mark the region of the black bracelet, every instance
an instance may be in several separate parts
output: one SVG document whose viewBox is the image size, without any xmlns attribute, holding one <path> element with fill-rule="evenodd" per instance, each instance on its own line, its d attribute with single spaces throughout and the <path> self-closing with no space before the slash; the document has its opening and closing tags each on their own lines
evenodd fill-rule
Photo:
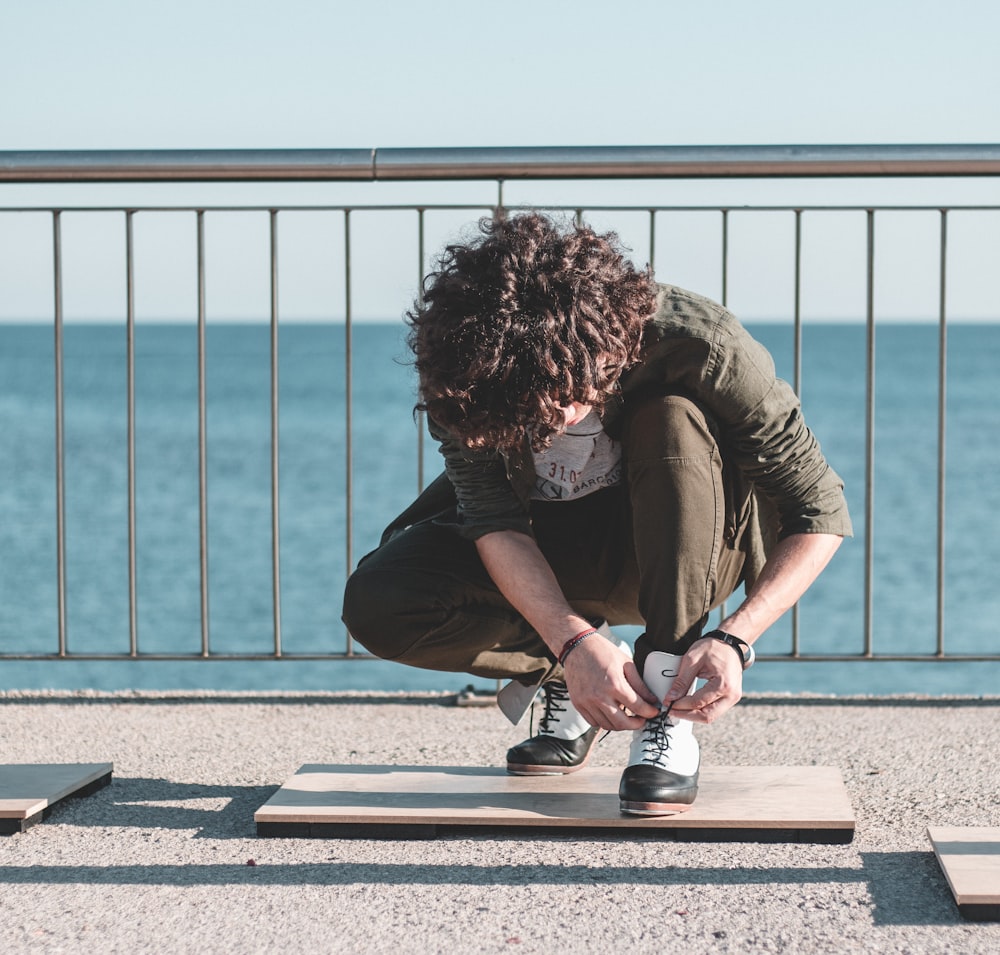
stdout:
<svg viewBox="0 0 1000 955">
<path fill-rule="evenodd" d="M 755 652 L 750 644 L 738 637 L 717 629 L 704 634 L 701 639 L 708 638 L 718 640 L 732 647 L 739 657 L 741 666 L 744 671 L 752 666 L 756 658 Z"/>
</svg>

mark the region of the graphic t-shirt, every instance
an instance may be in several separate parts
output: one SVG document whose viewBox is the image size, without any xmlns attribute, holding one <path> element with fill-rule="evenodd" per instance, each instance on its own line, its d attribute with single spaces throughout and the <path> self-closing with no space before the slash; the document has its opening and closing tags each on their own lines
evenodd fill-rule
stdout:
<svg viewBox="0 0 1000 955">
<path fill-rule="evenodd" d="M 548 501 L 569 501 L 617 484 L 621 481 L 622 465 L 621 446 L 604 432 L 600 418 L 596 411 L 591 411 L 585 418 L 554 437 L 549 448 L 534 454 L 536 480 L 532 495 L 532 499 Z"/>
</svg>

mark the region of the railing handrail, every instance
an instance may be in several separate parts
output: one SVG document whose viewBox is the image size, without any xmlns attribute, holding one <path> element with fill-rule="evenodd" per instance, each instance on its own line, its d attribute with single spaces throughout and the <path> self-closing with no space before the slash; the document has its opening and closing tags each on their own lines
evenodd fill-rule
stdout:
<svg viewBox="0 0 1000 955">
<path fill-rule="evenodd" d="M 206 181 L 397 181 L 503 179 L 739 178 L 973 176 L 1000 175 L 1000 144 L 909 144 L 863 145 L 826 145 L 466 147 L 299 149 L 77 150 L 0 151 L 0 182 L 16 183 Z"/>
</svg>

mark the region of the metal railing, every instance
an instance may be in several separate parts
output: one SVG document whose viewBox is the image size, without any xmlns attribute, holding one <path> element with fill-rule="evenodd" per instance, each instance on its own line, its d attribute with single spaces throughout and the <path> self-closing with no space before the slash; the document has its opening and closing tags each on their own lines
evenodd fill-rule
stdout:
<svg viewBox="0 0 1000 955">
<path fill-rule="evenodd" d="M 0 214 L 43 213 L 51 217 L 55 388 L 56 579 L 57 629 L 55 650 L 38 653 L 4 649 L 0 659 L 356 659 L 368 656 L 357 652 L 347 633 L 343 651 L 288 653 L 282 643 L 280 500 L 278 221 L 286 212 L 333 213 L 343 217 L 345 388 L 345 565 L 353 567 L 354 471 L 352 217 L 362 212 L 389 211 L 415 214 L 419 276 L 425 269 L 425 216 L 429 212 L 487 213 L 504 206 L 504 182 L 522 179 L 671 179 L 1000 176 L 1000 145 L 974 146 L 788 147 L 658 147 L 498 149 L 403 149 L 264 151 L 0 153 L 0 184 L 168 182 L 423 181 L 494 180 L 497 200 L 488 204 L 144 205 L 81 206 L 23 205 L 0 207 Z M 945 641 L 947 349 L 948 223 L 953 213 L 996 213 L 1000 205 L 814 205 L 800 203 L 756 205 L 544 205 L 549 209 L 573 214 L 620 213 L 648 215 L 649 261 L 655 260 L 658 220 L 665 215 L 691 212 L 717 214 L 721 221 L 721 301 L 728 305 L 731 217 L 746 212 L 775 212 L 794 217 L 794 297 L 792 309 L 794 388 L 801 388 L 803 311 L 801 299 L 803 215 L 853 211 L 866 217 L 865 327 L 866 331 L 865 407 L 864 600 L 862 649 L 858 653 L 803 652 L 797 612 L 793 615 L 789 652 L 768 655 L 767 660 L 1000 660 L 1000 652 L 986 648 L 961 655 L 949 651 Z M 270 427 L 271 537 L 273 644 L 268 652 L 220 653 L 211 646 L 209 623 L 207 388 L 205 356 L 206 308 L 205 217 L 232 211 L 264 212 L 269 218 Z M 873 627 L 875 486 L 875 223 L 879 214 L 898 211 L 927 211 L 939 215 L 936 527 L 936 646 L 933 653 L 876 652 Z M 139 642 L 137 594 L 134 219 L 161 211 L 193 216 L 197 246 L 198 429 L 201 643 L 197 653 L 144 652 Z M 72 651 L 68 643 L 64 394 L 63 217 L 76 212 L 111 212 L 123 216 L 126 248 L 127 442 L 129 645 L 128 653 Z M 422 435 L 417 442 L 417 485 L 424 484 Z"/>
<path fill-rule="evenodd" d="M 1000 144 L 939 145 L 724 146 L 416 148 L 269 150 L 59 151 L 24 151 L 0 153 L 0 182 L 10 182 L 351 181 L 415 181 L 438 180 L 703 178 L 951 176 L 992 176 L 1000 174 Z"/>
</svg>

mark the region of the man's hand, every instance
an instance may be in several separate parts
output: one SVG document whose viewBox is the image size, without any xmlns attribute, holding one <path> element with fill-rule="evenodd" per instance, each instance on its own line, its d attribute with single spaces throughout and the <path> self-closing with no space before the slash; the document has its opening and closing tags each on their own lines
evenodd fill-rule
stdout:
<svg viewBox="0 0 1000 955">
<path fill-rule="evenodd" d="M 658 702 L 645 685 L 631 659 L 613 644 L 596 633 L 585 640 L 569 654 L 564 665 L 565 679 L 573 705 L 591 725 L 607 730 L 633 730 L 641 728 L 646 720 L 659 712 Z"/>
<path fill-rule="evenodd" d="M 671 715 L 701 723 L 710 723 L 723 714 L 741 699 L 743 671 L 737 654 L 724 642 L 711 638 L 703 638 L 696 641 L 682 658 L 677 675 L 666 697 L 666 703 L 672 703 Z M 707 681 L 703 687 L 689 696 L 688 691 L 696 679 L 702 679 Z"/>
</svg>

